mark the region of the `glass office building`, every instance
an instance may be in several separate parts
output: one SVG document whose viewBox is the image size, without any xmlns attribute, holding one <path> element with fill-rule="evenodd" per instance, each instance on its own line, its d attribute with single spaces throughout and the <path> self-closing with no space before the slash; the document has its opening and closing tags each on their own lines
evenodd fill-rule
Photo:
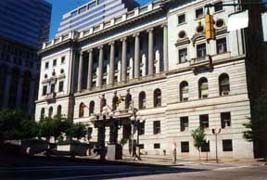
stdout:
<svg viewBox="0 0 267 180">
<path fill-rule="evenodd" d="M 50 4 L 44 0 L 0 0 L 0 35 L 1 37 L 13 40 L 35 48 L 39 48 L 43 42 L 48 40 L 49 34 L 50 23 L 51 15 L 51 4 Z"/>
<path fill-rule="evenodd" d="M 134 8 L 138 6 L 138 2 L 137 4 L 134 0 L 90 0 L 89 2 L 69 12 L 64 15 L 63 16 L 62 20 L 58 29 L 57 35 L 59 35 L 67 33 L 74 30 L 78 31 L 86 29 L 91 27 L 104 21 L 110 20 L 110 19 L 121 15 Z"/>
</svg>

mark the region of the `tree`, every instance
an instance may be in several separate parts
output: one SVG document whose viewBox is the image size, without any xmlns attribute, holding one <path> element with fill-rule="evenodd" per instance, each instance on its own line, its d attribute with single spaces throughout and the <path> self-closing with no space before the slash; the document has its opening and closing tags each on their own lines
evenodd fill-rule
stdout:
<svg viewBox="0 0 267 180">
<path fill-rule="evenodd" d="M 206 136 L 205 132 L 203 128 L 200 127 L 192 131 L 192 134 L 191 134 L 194 140 L 194 145 L 198 151 L 199 153 L 199 161 L 200 159 L 201 148 L 206 142 L 205 136 Z"/>
<path fill-rule="evenodd" d="M 35 120 L 29 119 L 31 120 L 24 120 L 20 122 L 20 126 L 18 130 L 19 139 L 29 139 L 33 138 L 38 137 L 39 133 L 39 124 L 34 121 Z"/>
<path fill-rule="evenodd" d="M 48 142 L 50 142 L 51 137 L 54 135 L 55 124 L 53 120 L 54 119 L 50 117 L 46 117 L 42 119 L 41 120 L 39 123 L 40 130 L 39 131 L 39 137 L 43 137 L 47 139 L 45 140 Z"/>
<path fill-rule="evenodd" d="M 86 129 L 85 125 L 84 125 L 80 123 L 76 124 L 72 124 L 72 126 L 66 131 L 66 135 L 71 139 L 73 138 L 77 138 L 79 140 L 84 137 L 86 136 L 86 131 L 87 133 Z"/>
</svg>

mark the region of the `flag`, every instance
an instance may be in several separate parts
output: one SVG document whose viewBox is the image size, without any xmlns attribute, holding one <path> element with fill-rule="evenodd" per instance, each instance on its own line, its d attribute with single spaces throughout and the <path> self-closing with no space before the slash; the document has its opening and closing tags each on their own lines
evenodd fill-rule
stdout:
<svg viewBox="0 0 267 180">
<path fill-rule="evenodd" d="M 249 23 L 249 14 L 248 10 L 245 11 L 237 12 L 229 15 L 228 20 L 228 31 L 233 31 L 245 28 L 247 28 Z"/>
<path fill-rule="evenodd" d="M 267 42 L 267 12 L 266 12 L 262 14 L 262 20 L 263 34 L 264 42 Z"/>
</svg>

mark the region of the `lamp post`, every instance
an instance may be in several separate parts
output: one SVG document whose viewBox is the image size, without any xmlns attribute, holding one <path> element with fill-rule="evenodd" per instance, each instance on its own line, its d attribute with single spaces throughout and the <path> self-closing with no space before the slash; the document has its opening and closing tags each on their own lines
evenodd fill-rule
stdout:
<svg viewBox="0 0 267 180">
<path fill-rule="evenodd" d="M 218 130 L 214 128 L 213 130 L 212 128 L 212 132 L 214 136 L 215 134 L 215 142 L 216 156 L 216 163 L 219 163 L 218 154 L 218 136 L 221 132 L 221 128 L 218 129 Z"/>
</svg>

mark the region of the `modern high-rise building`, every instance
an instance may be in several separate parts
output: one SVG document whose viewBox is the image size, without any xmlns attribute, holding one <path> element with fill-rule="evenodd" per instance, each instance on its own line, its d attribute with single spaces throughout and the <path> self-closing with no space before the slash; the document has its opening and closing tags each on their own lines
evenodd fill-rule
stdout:
<svg viewBox="0 0 267 180">
<path fill-rule="evenodd" d="M 45 116 L 64 115 L 70 118 L 76 123 L 81 122 L 90 128 L 90 141 L 98 143 L 100 148 L 121 142 L 126 155 L 136 142 L 144 155 L 161 156 L 172 156 L 174 147 L 177 151 L 177 158 L 198 158 L 199 152 L 194 146 L 192 131 L 200 127 L 204 129 L 206 134 L 206 140 L 201 149 L 200 155 L 202 159 L 215 159 L 217 151 L 221 159 L 241 159 L 257 157 L 263 154 L 263 139 L 258 139 L 253 143 L 246 140 L 242 133 L 247 130 L 243 124 L 248 123 L 250 118 L 254 120 L 258 117 L 256 106 L 266 97 L 267 81 L 266 44 L 262 41 L 261 8 L 254 6 L 244 6 L 249 12 L 250 19 L 249 28 L 232 31 L 227 31 L 229 15 L 239 10 L 233 6 L 221 6 L 225 2 L 220 0 L 212 1 L 214 5 L 208 10 L 213 16 L 215 38 L 207 42 L 205 34 L 206 23 L 205 18 L 205 5 L 210 4 L 211 0 L 166 0 L 164 1 L 155 1 L 149 4 L 136 8 L 121 15 L 82 30 L 58 36 L 51 41 L 44 43 L 43 48 L 40 52 L 42 56 L 39 91 L 35 116 L 37 121 Z M 139 125 L 139 131 L 135 131 L 136 120 Z M 214 132 L 220 134 L 215 138 Z"/>
<path fill-rule="evenodd" d="M 57 35 L 63 34 L 75 30 L 79 31 L 84 29 L 89 28 L 101 22 L 109 20 L 116 16 L 117 16 L 121 15 L 134 8 L 138 6 L 138 4 L 133 0 L 90 0 L 89 2 L 63 15 L 63 18 L 59 28 L 58 29 Z"/>
<path fill-rule="evenodd" d="M 0 3 L 0 75 L 0 108 L 9 108 L 22 110 L 30 115 L 34 110 L 34 102 L 37 94 L 39 75 L 40 59 L 37 53 L 43 42 L 48 40 L 51 14 L 51 5 L 44 0 L 2 0 Z"/>
</svg>

